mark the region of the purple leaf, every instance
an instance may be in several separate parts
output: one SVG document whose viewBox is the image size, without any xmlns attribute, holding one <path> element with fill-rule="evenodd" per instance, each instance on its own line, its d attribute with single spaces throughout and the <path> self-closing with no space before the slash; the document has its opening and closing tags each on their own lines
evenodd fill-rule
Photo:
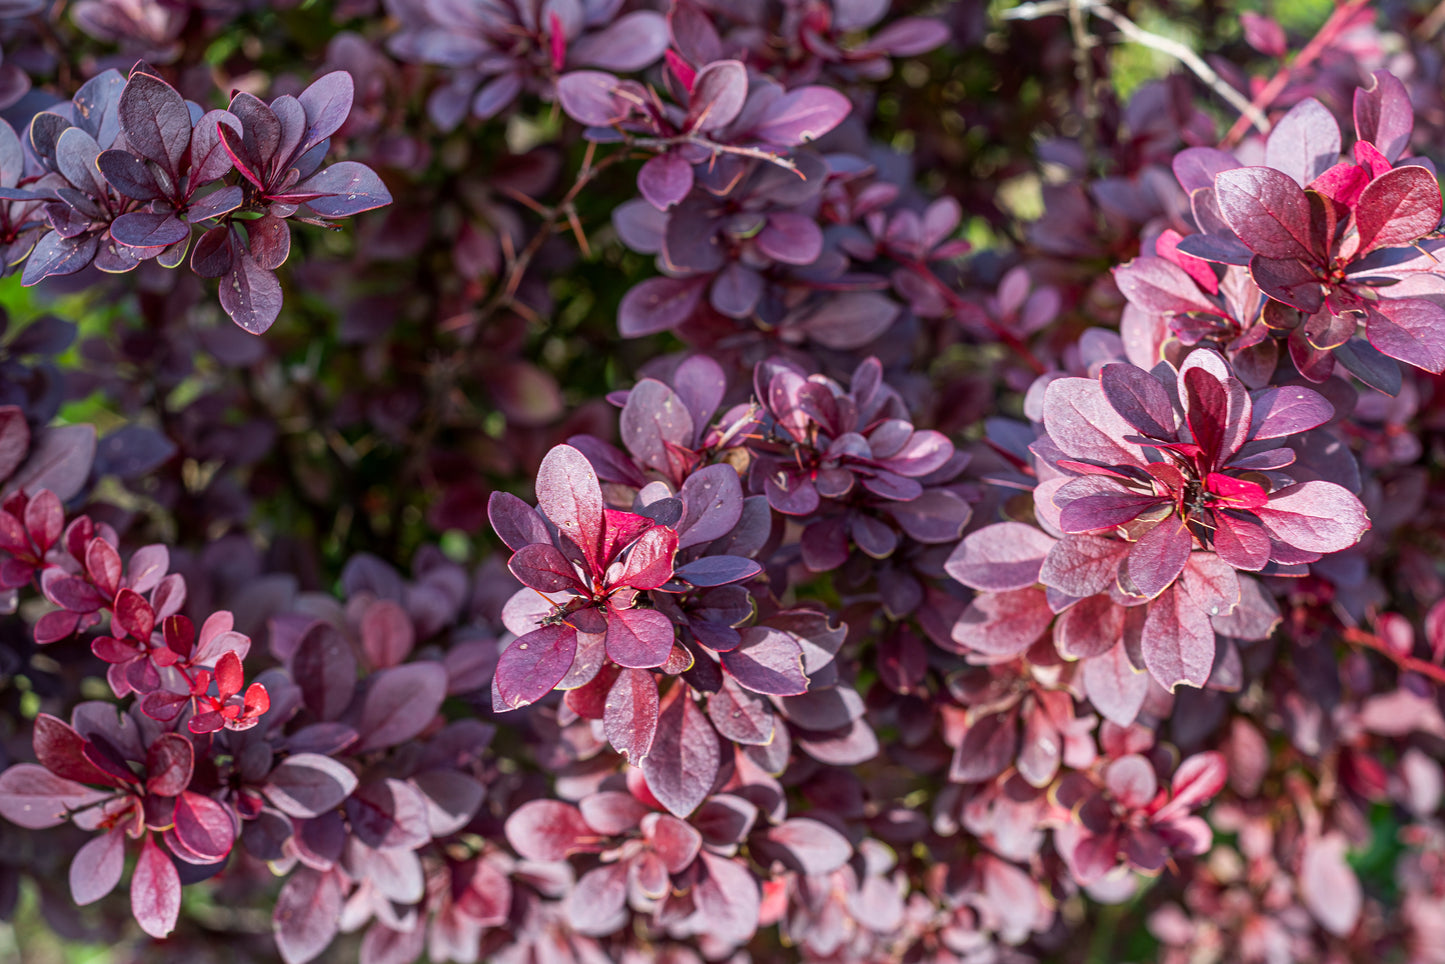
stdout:
<svg viewBox="0 0 1445 964">
<path fill-rule="evenodd" d="M 604 730 L 608 740 L 616 750 L 626 756 L 630 764 L 637 766 L 645 759 L 651 747 L 658 722 L 659 700 L 656 682 L 652 673 L 642 670 L 628 668 L 620 672 L 608 693 L 604 711 Z"/>
<path fill-rule="evenodd" d="M 843 835 L 828 825 L 810 818 L 792 818 L 766 831 L 764 836 L 770 845 L 769 851 L 780 850 L 785 857 L 785 862 L 805 875 L 814 876 L 829 874 L 843 866 L 853 854 L 853 848 Z"/>
<path fill-rule="evenodd" d="M 674 816 L 685 817 L 697 807 L 712 789 L 717 776 L 720 754 L 716 733 L 692 698 L 690 688 L 679 680 L 668 694 L 662 706 L 651 752 L 641 763 L 648 789 Z"/>
<path fill-rule="evenodd" d="M 1106 465 L 1144 465 L 1137 446 L 1123 441 L 1124 437 L 1136 434 L 1135 428 L 1119 415 L 1110 404 L 1100 383 L 1092 378 L 1058 378 L 1049 383 L 1044 393 L 1043 418 L 1045 429 L 1058 447 L 1068 456 Z"/>
<path fill-rule="evenodd" d="M 1132 365 L 1117 363 L 1104 366 L 1100 373 L 1100 386 L 1106 399 L 1116 413 L 1143 435 L 1154 439 L 1169 440 L 1175 437 L 1175 415 L 1169 394 L 1154 376 Z"/>
<path fill-rule="evenodd" d="M 236 829 L 230 809 L 211 798 L 195 792 L 185 791 L 177 798 L 174 813 L 174 832 L 177 839 L 191 854 L 210 862 L 220 861 L 229 854 L 235 841 Z"/>
<path fill-rule="evenodd" d="M 382 850 L 393 849 L 414 850 L 424 845 L 430 838 L 427 801 L 420 791 L 405 781 L 388 778 L 361 785 L 345 802 L 345 811 L 353 834 L 369 847 Z"/>
<path fill-rule="evenodd" d="M 551 537 L 541 516 L 534 508 L 512 494 L 498 491 L 492 494 L 488 502 L 488 518 L 493 528 L 505 544 L 515 552 L 527 545 L 538 543 L 550 543 Z"/>
<path fill-rule="evenodd" d="M 105 833 L 90 840 L 77 851 L 71 862 L 69 870 L 69 880 L 72 898 L 77 905 L 82 906 L 92 903 L 110 894 L 119 883 L 124 867 L 125 833 L 117 829 Z"/>
<path fill-rule="evenodd" d="M 163 80 L 145 73 L 135 73 L 129 78 L 119 99 L 119 118 L 128 146 L 164 169 L 174 183 L 180 179 L 180 164 L 189 147 L 193 122 L 185 102 L 178 92 Z"/>
<path fill-rule="evenodd" d="M 354 85 L 352 77 L 347 71 L 339 70 L 327 73 L 310 84 L 297 98 L 304 111 L 307 128 L 299 146 L 294 149 L 294 155 L 303 154 L 336 132 L 346 121 L 350 113 L 354 97 Z"/>
<path fill-rule="evenodd" d="M 758 251 L 777 262 L 794 265 L 809 265 L 814 263 L 822 253 L 824 240 L 822 230 L 814 218 L 797 211 L 778 211 L 770 214 L 765 225 L 755 240 Z"/>
<path fill-rule="evenodd" d="M 570 854 L 597 850 L 597 835 L 575 806 L 555 800 L 532 800 L 517 808 L 506 820 L 504 830 L 507 841 L 515 851 L 525 859 L 546 862 L 563 860 Z"/>
<path fill-rule="evenodd" d="M 707 711 L 710 719 L 721 736 L 736 743 L 747 745 L 769 745 L 775 737 L 776 721 L 770 705 L 742 688 L 730 676 L 725 676 L 721 688 L 709 696 Z"/>
<path fill-rule="evenodd" d="M 874 51 L 893 57 L 914 57 L 935 49 L 949 42 L 953 33 L 946 24 L 939 20 L 921 17 L 905 17 L 887 25 L 875 33 L 860 47 L 859 51 Z"/>
<path fill-rule="evenodd" d="M 1335 416 L 1334 406 L 1317 392 L 1306 388 L 1290 386 L 1266 389 L 1252 396 L 1251 429 L 1249 435 L 1250 440 L 1281 438 L 1305 432 L 1324 424 Z"/>
<path fill-rule="evenodd" d="M 707 932 L 712 938 L 729 946 L 741 944 L 749 940 L 757 930 L 761 904 L 757 880 L 749 869 L 730 859 L 703 851 L 698 858 L 704 872 L 695 886 L 693 898 Z"/>
<path fill-rule="evenodd" d="M 710 278 L 705 275 L 691 278 L 649 278 L 632 287 L 623 297 L 619 307 L 618 320 L 619 333 L 626 338 L 639 337 L 673 329 L 690 318 L 700 303 Z"/>
<path fill-rule="evenodd" d="M 1370 526 L 1369 518 L 1359 499 L 1340 485 L 1323 481 L 1310 481 L 1286 487 L 1270 495 L 1269 504 L 1255 512 L 1276 541 L 1303 551 L 1317 553 L 1335 552 L 1355 544 Z"/>
<path fill-rule="evenodd" d="M 1324 293 L 1317 272 L 1307 264 L 1297 259 L 1273 259 L 1257 255 L 1249 261 L 1251 277 L 1265 294 L 1276 300 L 1300 309 L 1307 313 L 1313 313 L 1320 310 L 1324 303 Z"/>
<path fill-rule="evenodd" d="M 344 895 L 341 874 L 337 871 L 321 872 L 302 865 L 294 871 L 281 889 L 273 914 L 273 926 L 277 948 L 285 964 L 305 964 L 318 956 L 327 948 L 339 929 Z"/>
<path fill-rule="evenodd" d="M 350 216 L 392 203 L 392 196 L 378 175 L 366 165 L 351 161 L 343 161 L 325 168 L 306 180 L 288 190 L 288 195 L 303 199 L 307 206 L 323 218 L 337 218 Z"/>
<path fill-rule="evenodd" d="M 883 335 L 893 324 L 901 312 L 899 304 L 881 293 L 864 291 L 842 293 L 820 303 L 802 318 L 800 326 L 814 342 L 826 348 L 845 350 L 858 350 Z"/>
<path fill-rule="evenodd" d="M 356 728 L 360 736 L 354 751 L 359 753 L 397 745 L 415 737 L 433 721 L 447 692 L 447 671 L 440 662 L 424 661 L 379 670 L 370 677 L 368 686 L 362 698 Z"/>
<path fill-rule="evenodd" d="M 380 600 L 367 607 L 360 620 L 362 649 L 373 668 L 384 668 L 400 664 L 411 652 L 415 642 L 415 632 L 411 620 L 400 605 L 390 600 Z"/>
<path fill-rule="evenodd" d="M 1286 174 L 1268 167 L 1246 167 L 1221 172 L 1216 179 L 1216 191 L 1220 210 L 1230 227 L 1251 250 L 1267 258 L 1314 260 L 1309 204 L 1301 186 Z"/>
<path fill-rule="evenodd" d="M 982 528 L 966 536 L 950 556 L 944 566 L 946 572 L 962 584 L 981 591 L 996 592 L 1028 588 L 1039 582 L 1040 567 L 1056 543 L 1053 538 L 1035 527 L 1017 522 L 1002 522 Z"/>
<path fill-rule="evenodd" d="M 262 789 L 268 800 L 284 813 L 297 818 L 315 818 L 338 807 L 357 787 L 357 778 L 351 770 L 340 762 L 316 753 L 293 753 L 274 768 Z"/>
<path fill-rule="evenodd" d="M 1341 135 L 1333 114 L 1312 96 L 1297 103 L 1272 129 L 1266 141 L 1265 166 L 1288 173 L 1302 188 L 1339 161 L 1341 149 Z"/>
<path fill-rule="evenodd" d="M 5 482 L 5 493 L 22 490 L 33 493 L 46 488 L 62 501 L 67 501 L 79 494 L 89 477 L 96 450 L 96 433 L 93 424 L 59 425 L 44 429 L 34 437 L 26 462 Z"/>
<path fill-rule="evenodd" d="M 606 647 L 607 655 L 620 666 L 645 669 L 663 665 L 672 649 L 675 637 L 674 625 L 665 614 L 655 609 L 611 609 L 607 614 Z"/>
<path fill-rule="evenodd" d="M 111 236 L 120 243 L 134 247 L 164 247 L 176 243 L 189 237 L 190 227 L 178 219 L 173 212 L 155 213 L 136 211 L 119 216 L 111 225 Z"/>
<path fill-rule="evenodd" d="M 1140 595 L 1150 599 L 1159 594 L 1179 576 L 1188 560 L 1194 544 L 1193 534 L 1177 515 L 1171 515 L 1156 524 L 1135 542 L 1127 557 L 1125 567 L 1129 580 Z"/>
<path fill-rule="evenodd" d="M 29 450 L 31 439 L 31 434 L 23 412 L 17 405 L 0 406 L 0 481 L 7 479 L 23 461 Z"/>
<path fill-rule="evenodd" d="M 844 94 L 831 88 L 819 86 L 806 86 L 792 90 L 778 98 L 767 108 L 759 122 L 755 124 L 751 133 L 762 140 L 781 146 L 789 147 L 815 140 L 832 130 L 848 115 L 852 106 Z"/>
<path fill-rule="evenodd" d="M 501 654 L 493 680 L 493 711 L 502 712 L 534 703 L 553 689 L 566 675 L 571 668 L 577 651 L 578 635 L 576 630 L 566 625 L 544 626 L 517 639 Z"/>
<path fill-rule="evenodd" d="M 233 249 L 231 263 L 219 286 L 220 303 L 229 317 L 239 326 L 254 335 L 263 334 L 277 320 L 282 306 L 282 293 L 280 284 L 273 272 L 265 269 L 246 251 Z M 199 246 L 192 262 L 201 252 Z"/>
<path fill-rule="evenodd" d="M 1060 655 L 1068 659 L 1089 659 L 1107 652 L 1121 640 L 1124 628 L 1125 610 L 1103 593 L 1085 598 L 1071 606 L 1060 615 L 1055 623 L 1055 645 Z"/>
<path fill-rule="evenodd" d="M 614 932 L 626 923 L 629 869 L 628 862 L 614 862 L 597 867 L 582 876 L 568 895 L 566 903 L 568 919 L 574 929 L 584 935 L 601 936 Z"/>
<path fill-rule="evenodd" d="M 728 675 L 746 689 L 766 695 L 785 696 L 799 695 L 807 691 L 808 683 L 803 667 L 802 651 L 798 642 L 789 634 L 761 626 L 753 626 L 743 631 L 741 646 L 721 654 L 722 665 Z"/>
<path fill-rule="evenodd" d="M 318 620 L 306 630 L 290 660 L 290 668 L 306 706 L 321 720 L 337 720 L 351 704 L 356 685 L 357 662 L 350 643 L 330 624 Z"/>
<path fill-rule="evenodd" d="M 1107 652 L 1084 662 L 1081 673 L 1084 688 L 1090 701 L 1103 717 L 1117 725 L 1126 727 L 1132 725 L 1142 707 L 1149 690 L 1149 675 L 1135 669 L 1129 660 L 1124 646 L 1118 645 Z"/>
<path fill-rule="evenodd" d="M 1145 664 L 1152 676 L 1164 687 L 1172 692 L 1181 683 L 1201 688 L 1207 680 L 1214 662 L 1215 636 L 1207 615 L 1198 609 L 1176 585 L 1166 590 L 1150 603 L 1142 634 L 1142 647 Z"/>
<path fill-rule="evenodd" d="M 749 579 L 761 572 L 763 567 L 752 560 L 736 556 L 707 556 L 677 568 L 672 575 L 698 587 L 715 587 L 742 581 Z"/>
<path fill-rule="evenodd" d="M 569 591 L 579 594 L 583 593 L 584 589 L 573 566 L 561 552 L 551 544 L 535 543 L 520 548 L 508 562 L 508 567 L 522 584 L 544 593 L 555 593 Z"/>
<path fill-rule="evenodd" d="M 1367 306 L 1366 335 L 1371 345 L 1386 355 L 1435 374 L 1445 371 L 1445 309 L 1434 301 L 1424 298 L 1383 299 Z"/>
<path fill-rule="evenodd" d="M 1358 88 L 1354 93 L 1353 114 L 1357 135 L 1361 140 L 1371 142 L 1390 162 L 1394 162 L 1408 146 L 1413 126 L 1413 109 L 1407 92 L 1400 80 L 1386 70 L 1375 70 L 1369 88 Z"/>
<path fill-rule="evenodd" d="M 586 33 L 570 46 L 567 52 L 567 62 L 629 73 L 642 70 L 662 57 L 668 46 L 668 32 L 666 19 L 654 11 L 634 11 L 618 18 L 603 29 Z"/>
<path fill-rule="evenodd" d="M 1308 844 L 1305 850 L 1298 877 L 1301 896 L 1306 907 L 1325 930 L 1337 937 L 1346 938 L 1355 928 L 1362 910 L 1363 896 L 1359 880 L 1345 859 L 1347 843 L 1343 835 L 1335 831 Z"/>
<path fill-rule="evenodd" d="M 132 913 L 144 932 L 155 938 L 164 938 L 174 929 L 180 909 L 181 883 L 175 866 L 148 833 L 144 839 L 140 855 L 132 875 L 130 891 Z"/>
<path fill-rule="evenodd" d="M 1039 581 L 1070 596 L 1083 598 L 1103 592 L 1115 584 L 1119 565 L 1129 551 L 1130 544 L 1121 540 L 1083 534 L 1070 534 L 1061 539 L 1050 551 L 1040 570 Z"/>
<path fill-rule="evenodd" d="M 557 82 L 557 96 L 563 110 L 576 120 L 589 126 L 600 127 L 610 126 L 626 118 L 631 113 L 631 106 L 614 92 L 620 83 L 615 76 L 600 71 L 580 70 L 564 74 Z"/>
<path fill-rule="evenodd" d="M 604 518 L 601 489 L 595 472 L 583 454 L 569 445 L 559 445 L 552 448 L 544 458 L 537 472 L 536 485 L 539 508 L 560 532 L 580 549 L 596 574 L 602 571 L 603 522 Z"/>
<path fill-rule="evenodd" d="M 1366 186 L 1354 211 L 1359 235 L 1358 257 L 1378 248 L 1410 244 L 1439 226 L 1442 210 L 1442 197 L 1436 177 L 1424 167 L 1409 165 L 1386 172 Z"/>
<path fill-rule="evenodd" d="M 1037 588 L 1025 588 L 1005 592 L 985 593 L 977 596 L 962 613 L 952 629 L 952 640 L 966 649 L 992 655 L 1011 655 L 1023 652 L 1047 629 L 1053 618 L 1044 590 Z"/>
<path fill-rule="evenodd" d="M 654 157 L 645 163 L 639 171 L 637 179 L 638 188 L 644 198 L 658 210 L 665 211 L 683 200 L 691 192 L 694 181 L 693 167 L 676 152 L 669 151 Z"/>
<path fill-rule="evenodd" d="M 1196 311 L 1220 315 L 1220 309 L 1201 292 L 1197 284 L 1184 269 L 1162 258 L 1141 257 L 1113 269 L 1115 283 L 1130 302 L 1137 307 L 1153 313 L 1179 313 Z"/>
<path fill-rule="evenodd" d="M 738 60 L 726 60 L 708 64 L 698 72 L 690 92 L 688 112 L 681 125 L 685 131 L 714 131 L 726 126 L 737 117 L 747 99 L 748 79 L 746 67 Z"/>
<path fill-rule="evenodd" d="M 41 829 L 57 826 L 67 821 L 69 811 L 79 810 L 103 799 L 109 794 L 55 775 L 37 764 L 22 763 L 11 766 L 0 774 L 0 816 L 21 827 L 28 829 Z"/>
</svg>

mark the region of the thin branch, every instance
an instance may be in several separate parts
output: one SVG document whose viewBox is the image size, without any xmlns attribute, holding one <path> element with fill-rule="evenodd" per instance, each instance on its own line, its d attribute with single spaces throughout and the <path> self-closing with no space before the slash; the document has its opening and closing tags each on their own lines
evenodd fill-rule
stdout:
<svg viewBox="0 0 1445 964">
<path fill-rule="evenodd" d="M 1366 4 L 1370 0 L 1345 0 L 1332 13 L 1316 34 L 1294 59 L 1280 69 L 1252 100 L 1252 106 L 1261 111 L 1266 110 L 1282 92 L 1296 71 L 1313 62 L 1341 33 L 1358 8 Z M 1249 126 L 1248 120 L 1242 116 L 1226 134 L 1220 146 L 1227 149 L 1237 143 L 1243 137 Z"/>
<path fill-rule="evenodd" d="M 1347 628 L 1344 632 L 1344 638 L 1347 643 L 1363 646 L 1380 652 L 1394 662 L 1401 671 L 1413 672 L 1431 679 L 1437 683 L 1445 684 L 1445 667 L 1410 655 L 1398 653 L 1392 649 L 1379 637 L 1355 628 Z"/>
<path fill-rule="evenodd" d="M 1095 15 L 1109 23 L 1134 42 L 1172 57 L 1188 68 L 1207 86 L 1239 112 L 1242 118 L 1264 133 L 1268 133 L 1270 125 L 1262 110 L 1225 81 L 1202 59 L 1191 49 L 1178 41 L 1147 31 L 1128 18 L 1107 6 L 1095 4 L 1088 8 Z"/>
<path fill-rule="evenodd" d="M 1073 55 L 1076 79 L 1079 85 L 1083 100 L 1082 105 L 1085 123 L 1083 133 L 1083 147 L 1087 156 L 1093 158 L 1100 112 L 1092 51 L 1097 41 L 1087 30 L 1086 0 L 1069 0 L 1068 15 L 1073 43 Z"/>
<path fill-rule="evenodd" d="M 1196 75 L 1202 82 L 1241 114 L 1240 124 L 1255 126 L 1266 134 L 1271 127 L 1258 103 L 1250 101 L 1228 83 L 1190 48 L 1175 40 L 1146 30 L 1127 17 L 1097 0 L 1039 0 L 1020 4 L 1002 13 L 1002 19 L 1031 21 L 1047 16 L 1068 14 L 1074 34 L 1076 59 L 1087 53 L 1082 21 L 1084 12 L 1091 13 L 1111 24 L 1129 40 L 1174 58 Z M 1092 72 L 1090 63 L 1088 72 L 1080 69 L 1082 84 Z"/>
<path fill-rule="evenodd" d="M 904 262 L 904 267 L 931 286 L 944 300 L 956 317 L 961 320 L 965 317 L 982 321 L 1000 341 L 1009 348 L 1037 374 L 1045 374 L 1049 369 L 1015 333 L 968 302 L 956 291 L 936 275 L 926 263 L 917 260 Z"/>
</svg>

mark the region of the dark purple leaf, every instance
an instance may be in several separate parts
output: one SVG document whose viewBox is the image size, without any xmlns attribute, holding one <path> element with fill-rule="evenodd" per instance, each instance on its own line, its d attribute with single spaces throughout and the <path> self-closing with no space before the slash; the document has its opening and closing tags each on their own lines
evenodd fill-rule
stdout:
<svg viewBox="0 0 1445 964">
<path fill-rule="evenodd" d="M 354 97 L 354 85 L 352 77 L 347 71 L 338 70 L 327 73 L 310 84 L 298 97 L 299 104 L 303 108 L 307 127 L 296 154 L 304 153 L 335 133 L 345 122 L 350 113 Z"/>
<path fill-rule="evenodd" d="M 1438 374 L 1445 370 L 1445 309 L 1434 301 L 1423 298 L 1384 299 L 1367 307 L 1366 333 L 1370 344 L 1384 354 L 1416 367 Z"/>
<path fill-rule="evenodd" d="M 567 674 L 572 667 L 578 647 L 578 635 L 576 630 L 566 625 L 543 626 L 517 639 L 501 654 L 493 681 L 493 707 L 495 712 L 503 712 L 534 703 L 553 689 Z"/>
<path fill-rule="evenodd" d="M 1401 81 L 1386 70 L 1375 70 L 1369 87 L 1358 88 L 1354 94 L 1353 115 L 1358 137 L 1375 145 L 1388 161 L 1394 162 L 1408 146 L 1413 126 L 1413 111 L 1407 91 Z"/>
<path fill-rule="evenodd" d="M 282 306 L 282 293 L 280 284 L 274 273 L 265 269 L 246 251 L 233 249 L 230 266 L 220 283 L 219 292 L 221 305 L 231 319 L 243 329 L 255 335 L 263 334 L 276 321 Z M 199 244 L 192 263 L 201 256 Z"/>
<path fill-rule="evenodd" d="M 392 196 L 378 175 L 366 165 L 351 161 L 344 161 L 329 166 L 288 190 L 287 195 L 296 197 L 323 218 L 347 217 L 392 203 Z"/>
<path fill-rule="evenodd" d="M 780 211 L 770 214 L 765 225 L 755 241 L 760 252 L 777 262 L 795 265 L 809 265 L 815 262 L 822 253 L 824 240 L 822 230 L 812 217 L 796 211 Z"/>
<path fill-rule="evenodd" d="M 31 434 L 23 412 L 19 407 L 12 405 L 0 406 L 0 481 L 7 479 L 23 461 L 29 451 Z"/>
<path fill-rule="evenodd" d="M 1250 440 L 1281 438 L 1304 432 L 1324 424 L 1335 416 L 1335 408 L 1322 395 L 1310 389 L 1292 386 L 1279 388 L 1268 388 L 1252 396 L 1252 404 Z"/>
<path fill-rule="evenodd" d="M 1150 374 L 1130 364 L 1109 364 L 1100 371 L 1100 386 L 1107 401 L 1116 412 L 1140 433 L 1153 439 L 1168 440 L 1175 437 L 1175 415 L 1169 395 L 1160 382 Z"/>
<path fill-rule="evenodd" d="M 731 677 L 725 676 L 721 688 L 709 696 L 707 711 L 710 719 L 721 736 L 736 743 L 747 745 L 768 745 L 775 737 L 776 721 L 770 705 L 742 688 Z"/>
<path fill-rule="evenodd" d="M 147 248 L 162 247 L 174 244 L 189 237 L 190 228 L 172 213 L 153 213 L 138 211 L 122 215 L 111 224 L 111 235 L 116 241 L 134 247 Z"/>
<path fill-rule="evenodd" d="M 697 587 L 714 587 L 747 580 L 761 572 L 763 567 L 752 560 L 736 556 L 707 556 L 677 568 L 673 575 Z"/>
<path fill-rule="evenodd" d="M 433 721 L 447 692 L 447 671 L 440 662 L 424 661 L 379 670 L 372 675 L 362 699 L 356 728 L 361 737 L 354 752 L 361 752 L 393 746 L 414 738 Z"/>
<path fill-rule="evenodd" d="M 212 862 L 223 859 L 229 854 L 235 841 L 236 828 L 230 810 L 219 802 L 202 794 L 186 791 L 176 799 L 174 832 L 177 839 L 193 854 Z"/>
<path fill-rule="evenodd" d="M 639 190 L 644 198 L 658 210 L 664 211 L 682 201 L 691 191 L 694 181 L 693 167 L 676 152 L 670 151 L 654 157 L 644 164 L 639 171 L 637 181 Z"/>
<path fill-rule="evenodd" d="M 337 720 L 351 704 L 356 685 L 357 662 L 350 643 L 330 624 L 318 620 L 305 631 L 290 661 L 290 668 L 308 708 L 321 720 Z"/>
<path fill-rule="evenodd" d="M 1178 577 L 1189 557 L 1194 543 L 1192 532 L 1177 515 L 1171 515 L 1156 524 L 1135 542 L 1126 559 L 1125 567 L 1129 580 L 1141 596 L 1152 597 L 1158 595 Z"/>
<path fill-rule="evenodd" d="M 1263 292 L 1271 298 L 1310 313 L 1318 312 L 1324 303 L 1324 293 L 1317 272 L 1304 262 L 1294 259 L 1273 259 L 1255 255 L 1249 262 L 1251 276 Z"/>
<path fill-rule="evenodd" d="M 689 278 L 649 278 L 631 288 L 623 298 L 619 307 L 618 324 L 620 334 L 624 337 L 639 337 L 673 329 L 688 319 L 699 305 L 707 287 L 708 276 Z"/>
<path fill-rule="evenodd" d="M 135 73 L 128 80 L 119 100 L 119 118 L 129 147 L 162 167 L 174 182 L 180 179 L 180 165 L 189 149 L 192 121 L 188 108 L 179 93 L 163 80 L 145 73 Z"/>
<path fill-rule="evenodd" d="M 278 809 L 291 816 L 299 818 L 313 818 L 336 808 L 356 789 L 357 779 L 353 772 L 340 762 L 316 753 L 293 753 L 272 770 L 262 790 L 265 795 Z"/>
<path fill-rule="evenodd" d="M 421 792 L 403 780 L 388 778 L 361 785 L 345 801 L 345 811 L 353 833 L 366 845 L 376 849 L 398 849 L 415 850 L 430 839 L 427 802 Z"/>
<path fill-rule="evenodd" d="M 108 183 L 123 195 L 138 200 L 147 201 L 165 196 L 167 192 L 163 190 L 144 161 L 127 151 L 117 150 L 108 150 L 101 153 L 97 160 L 97 167 Z"/>
<path fill-rule="evenodd" d="M 663 702 L 651 751 L 641 765 L 649 790 L 674 816 L 685 817 L 698 806 L 711 790 L 716 779 L 720 760 L 717 735 L 693 700 L 688 686 L 678 681 Z"/>
<path fill-rule="evenodd" d="M 539 543 L 550 543 L 550 535 L 542 518 L 534 508 L 510 493 L 494 492 L 488 500 L 488 516 L 493 528 L 505 544 L 515 552 L 530 544 Z"/>
<path fill-rule="evenodd" d="M 520 548 L 508 562 L 508 568 L 523 584 L 544 593 L 555 593 L 569 590 L 581 594 L 584 589 L 573 566 L 559 550 L 550 544 L 534 543 Z"/>
</svg>

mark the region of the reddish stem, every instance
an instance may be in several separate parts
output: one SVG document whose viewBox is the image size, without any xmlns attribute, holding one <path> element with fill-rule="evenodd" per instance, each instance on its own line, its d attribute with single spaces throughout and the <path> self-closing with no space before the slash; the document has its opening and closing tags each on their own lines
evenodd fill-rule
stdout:
<svg viewBox="0 0 1445 964">
<path fill-rule="evenodd" d="M 1344 638 L 1346 642 L 1363 646 L 1382 653 L 1395 663 L 1402 670 L 1416 673 L 1445 685 L 1445 667 L 1413 656 L 1399 654 L 1388 647 L 1383 640 L 1374 635 L 1355 628 L 1347 628 L 1344 632 Z"/>
<path fill-rule="evenodd" d="M 1252 105 L 1264 112 L 1282 92 L 1296 71 L 1312 63 L 1329 45 L 1335 41 L 1348 23 L 1357 9 L 1365 5 L 1369 0 L 1344 0 L 1334 11 L 1311 40 L 1290 63 L 1283 66 L 1269 81 L 1252 100 Z M 1251 124 L 1247 117 L 1241 116 L 1235 122 L 1221 142 L 1221 147 L 1228 148 L 1234 146 L 1250 128 Z"/>
<path fill-rule="evenodd" d="M 1035 374 L 1045 374 L 1049 369 L 1016 334 L 967 301 L 942 280 L 924 262 L 913 260 L 903 261 L 903 266 L 931 285 L 947 303 L 957 317 L 969 316 L 982 320 L 996 337 L 1031 367 Z"/>
</svg>

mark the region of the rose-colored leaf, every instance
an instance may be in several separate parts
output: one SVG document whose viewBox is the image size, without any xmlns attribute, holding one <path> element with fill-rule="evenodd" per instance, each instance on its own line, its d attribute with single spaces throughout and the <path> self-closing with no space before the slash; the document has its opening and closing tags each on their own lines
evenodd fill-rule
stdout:
<svg viewBox="0 0 1445 964">
<path fill-rule="evenodd" d="M 690 688 L 679 681 L 668 694 L 662 706 L 651 751 L 641 765 L 649 790 L 674 816 L 685 817 L 698 806 L 711 790 L 717 775 L 720 759 L 717 735 L 692 698 Z"/>
<path fill-rule="evenodd" d="M 1022 589 L 1035 585 L 1039 580 L 1040 567 L 1056 543 L 1054 539 L 1036 527 L 1017 522 L 1002 522 L 979 529 L 965 537 L 945 563 L 945 571 L 960 583 L 978 590 L 994 592 Z"/>
<path fill-rule="evenodd" d="M 598 837 L 577 808 L 569 804 L 553 800 L 534 800 L 524 804 L 513 812 L 506 821 L 504 831 L 508 842 L 524 859 L 542 861 L 559 861 L 573 853 L 596 851 Z"/>
<path fill-rule="evenodd" d="M 176 867 L 150 836 L 146 835 L 131 881 L 131 905 L 133 916 L 147 934 L 156 938 L 164 938 L 174 929 L 180 909 L 181 883 Z"/>
<path fill-rule="evenodd" d="M 69 879 L 72 898 L 77 905 L 83 906 L 94 902 L 110 894 L 119 882 L 124 868 L 125 834 L 119 830 L 112 830 L 90 840 L 77 851 L 70 864 Z"/>
<path fill-rule="evenodd" d="M 339 929 L 344 893 L 341 873 L 334 871 L 321 872 L 302 865 L 294 871 L 281 889 L 273 914 L 273 926 L 277 948 L 285 964 L 306 964 L 317 957 L 327 948 Z"/>
<path fill-rule="evenodd" d="M 624 754 L 632 765 L 639 765 L 649 752 L 657 728 L 659 708 L 659 700 L 656 682 L 651 672 L 638 669 L 624 669 L 618 676 L 607 695 L 604 713 L 604 729 L 608 740 L 617 751 Z"/>
</svg>

